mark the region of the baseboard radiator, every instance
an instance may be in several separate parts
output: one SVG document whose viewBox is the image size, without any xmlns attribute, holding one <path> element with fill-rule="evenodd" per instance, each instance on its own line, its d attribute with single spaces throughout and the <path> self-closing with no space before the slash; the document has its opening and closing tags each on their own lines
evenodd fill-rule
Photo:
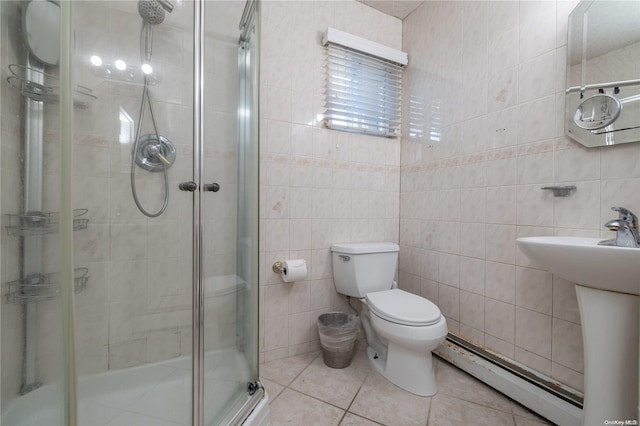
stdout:
<svg viewBox="0 0 640 426">
<path fill-rule="evenodd" d="M 512 399 L 556 424 L 562 426 L 581 426 L 583 400 L 581 394 L 535 372 L 502 357 L 455 335 L 449 334 L 445 342 L 433 352 L 438 356 L 478 379 Z"/>
</svg>

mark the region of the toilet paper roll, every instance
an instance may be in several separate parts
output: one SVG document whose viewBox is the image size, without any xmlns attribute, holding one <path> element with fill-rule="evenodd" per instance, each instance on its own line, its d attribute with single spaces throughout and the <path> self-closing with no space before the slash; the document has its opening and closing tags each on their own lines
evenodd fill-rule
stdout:
<svg viewBox="0 0 640 426">
<path fill-rule="evenodd" d="M 284 282 L 290 282 L 301 281 L 307 278 L 307 267 L 305 259 L 294 259 L 292 260 L 288 260 L 283 262 L 284 271 L 282 274 L 282 278 Z"/>
</svg>

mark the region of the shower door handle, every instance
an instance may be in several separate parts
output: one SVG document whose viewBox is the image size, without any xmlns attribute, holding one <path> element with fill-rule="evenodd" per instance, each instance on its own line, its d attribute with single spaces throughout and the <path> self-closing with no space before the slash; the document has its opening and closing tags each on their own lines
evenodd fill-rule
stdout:
<svg viewBox="0 0 640 426">
<path fill-rule="evenodd" d="M 204 184 L 203 187 L 203 191 L 216 192 L 218 192 L 220 189 L 220 185 L 217 183 L 212 183 L 210 184 Z"/>
<path fill-rule="evenodd" d="M 179 189 L 182 191 L 186 191 L 193 192 L 197 190 L 198 186 L 196 182 L 192 181 L 186 181 L 188 182 L 183 182 L 179 184 Z"/>
</svg>

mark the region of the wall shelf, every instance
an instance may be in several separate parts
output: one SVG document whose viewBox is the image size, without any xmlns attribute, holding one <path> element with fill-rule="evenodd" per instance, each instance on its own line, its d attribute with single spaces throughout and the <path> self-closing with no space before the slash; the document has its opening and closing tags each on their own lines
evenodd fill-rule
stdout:
<svg viewBox="0 0 640 426">
<path fill-rule="evenodd" d="M 34 303 L 57 298 L 60 292 L 59 273 L 48 273 L 44 274 L 38 273 L 28 275 L 28 276 L 22 279 L 9 282 L 5 284 L 7 291 L 5 295 L 8 304 L 23 304 Z M 74 287 L 76 293 L 81 292 L 86 286 L 89 278 L 88 273 L 88 268 L 76 268 L 74 271 Z"/>
<path fill-rule="evenodd" d="M 6 228 L 8 235 L 13 236 L 30 236 L 52 234 L 57 232 L 59 227 L 59 213 L 55 212 L 48 213 L 38 212 L 30 212 L 20 215 L 7 215 L 8 221 Z M 74 217 L 73 222 L 73 227 L 74 231 L 86 229 L 90 219 L 81 217 L 88 213 L 88 209 L 75 209 L 73 212 Z"/>
</svg>

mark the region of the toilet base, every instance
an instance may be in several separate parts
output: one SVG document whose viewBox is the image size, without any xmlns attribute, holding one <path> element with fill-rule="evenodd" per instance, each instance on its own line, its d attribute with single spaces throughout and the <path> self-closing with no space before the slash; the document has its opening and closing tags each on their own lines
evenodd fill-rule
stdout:
<svg viewBox="0 0 640 426">
<path fill-rule="evenodd" d="M 367 355 L 371 363 L 379 373 L 397 386 L 414 394 L 421 396 L 434 396 L 437 392 L 436 382 L 432 364 L 432 353 L 422 354 L 417 358 L 415 351 L 410 351 L 402 347 L 389 342 L 386 359 L 379 355 L 371 346 L 367 347 Z"/>
</svg>

